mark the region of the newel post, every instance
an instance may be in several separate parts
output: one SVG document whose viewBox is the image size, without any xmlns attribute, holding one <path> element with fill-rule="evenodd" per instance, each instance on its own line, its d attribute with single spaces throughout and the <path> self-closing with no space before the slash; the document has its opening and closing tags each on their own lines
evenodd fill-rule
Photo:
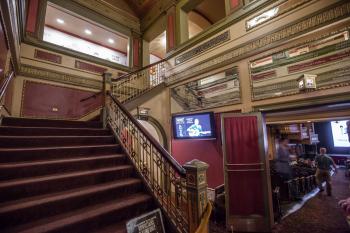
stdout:
<svg viewBox="0 0 350 233">
<path fill-rule="evenodd" d="M 194 233 L 200 224 L 202 216 L 206 209 L 208 201 L 207 196 L 207 177 L 206 172 L 209 166 L 207 163 L 195 159 L 187 163 L 183 166 L 186 171 L 187 197 L 188 205 L 189 227 L 189 233 Z"/>
<path fill-rule="evenodd" d="M 112 74 L 110 73 L 106 73 L 106 71 L 103 75 L 103 91 L 102 89 L 103 95 L 103 106 L 102 119 L 104 128 L 106 127 L 107 121 L 106 103 L 107 99 L 107 92 L 111 92 L 111 84 Z"/>
</svg>

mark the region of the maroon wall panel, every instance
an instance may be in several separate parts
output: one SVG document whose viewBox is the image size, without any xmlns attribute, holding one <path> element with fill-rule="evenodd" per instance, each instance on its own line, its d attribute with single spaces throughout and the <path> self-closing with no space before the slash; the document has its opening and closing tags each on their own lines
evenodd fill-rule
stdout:
<svg viewBox="0 0 350 233">
<path fill-rule="evenodd" d="M 94 98 L 91 98 L 83 102 L 79 102 L 83 99 L 93 95 L 93 92 L 64 87 L 30 81 L 26 81 L 24 85 L 21 112 L 21 116 L 26 117 L 48 118 L 69 119 L 78 119 L 102 106 L 102 95 L 98 95 Z M 54 107 L 58 111 L 53 111 Z"/>
<path fill-rule="evenodd" d="M 217 147 L 216 140 L 172 140 L 172 154 L 177 161 L 181 164 L 183 164 L 194 159 L 198 159 L 205 162 L 209 164 L 209 167 L 207 173 L 208 185 L 210 188 L 214 188 L 224 183 L 223 158 L 222 154 L 218 151 Z"/>
<path fill-rule="evenodd" d="M 8 52 L 7 40 L 6 37 L 3 24 L 1 12 L 0 13 L 0 87 L 4 79 L 4 73 L 6 64 L 6 60 Z"/>
<path fill-rule="evenodd" d="M 174 48 L 175 44 L 175 35 L 174 24 L 175 26 L 174 20 L 175 22 L 174 18 L 175 18 L 174 14 L 169 14 L 167 20 L 167 34 L 168 44 L 169 48 L 166 50 L 170 50 Z"/>
<path fill-rule="evenodd" d="M 107 71 L 107 69 L 103 67 L 98 66 L 84 62 L 76 60 L 75 63 L 75 68 L 92 72 L 102 74 Z"/>
<path fill-rule="evenodd" d="M 35 33 L 36 29 L 37 16 L 38 12 L 39 0 L 29 0 L 27 16 L 26 31 L 28 32 Z"/>
<path fill-rule="evenodd" d="M 39 59 L 49 61 L 55 63 L 61 64 L 62 61 L 62 57 L 59 55 L 55 54 L 40 50 L 35 49 L 35 53 L 34 57 Z"/>
<path fill-rule="evenodd" d="M 133 38 L 133 65 L 134 67 L 138 67 L 140 66 L 139 57 L 140 41 L 138 38 Z"/>
</svg>

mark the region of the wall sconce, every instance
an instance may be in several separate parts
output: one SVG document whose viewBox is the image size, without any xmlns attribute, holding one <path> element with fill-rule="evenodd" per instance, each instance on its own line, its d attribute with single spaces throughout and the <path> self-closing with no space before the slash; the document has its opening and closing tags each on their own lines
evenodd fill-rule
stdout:
<svg viewBox="0 0 350 233">
<path fill-rule="evenodd" d="M 306 91 L 315 90 L 316 88 L 316 79 L 317 75 L 309 74 L 304 74 L 299 78 L 297 79 L 298 85 L 299 90 L 302 91 Z"/>
</svg>

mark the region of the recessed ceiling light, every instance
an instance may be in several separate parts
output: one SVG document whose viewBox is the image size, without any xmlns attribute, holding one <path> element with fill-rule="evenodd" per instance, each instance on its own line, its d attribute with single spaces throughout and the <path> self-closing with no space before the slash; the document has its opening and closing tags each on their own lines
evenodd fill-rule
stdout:
<svg viewBox="0 0 350 233">
<path fill-rule="evenodd" d="M 114 42 L 114 40 L 110 38 L 108 40 L 109 43 L 113 44 Z"/>
<path fill-rule="evenodd" d="M 89 30 L 87 29 L 86 28 L 84 32 L 89 35 L 91 35 L 93 33 Z"/>
<path fill-rule="evenodd" d="M 60 24 L 64 24 L 64 20 L 60 19 L 61 18 L 57 18 L 56 21 Z"/>
</svg>

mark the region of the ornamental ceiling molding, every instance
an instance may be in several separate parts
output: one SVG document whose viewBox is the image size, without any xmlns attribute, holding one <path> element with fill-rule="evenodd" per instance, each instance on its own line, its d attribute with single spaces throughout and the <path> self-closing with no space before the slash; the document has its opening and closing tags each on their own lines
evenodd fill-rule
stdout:
<svg viewBox="0 0 350 233">
<path fill-rule="evenodd" d="M 350 16 L 350 2 L 346 1 L 342 1 L 339 3 L 335 4 L 312 15 L 299 20 L 296 22 L 280 28 L 274 31 L 264 35 L 257 39 L 246 43 L 240 46 L 237 46 L 227 51 L 217 55 L 210 59 L 196 64 L 187 68 L 183 71 L 181 71 L 168 77 L 167 83 L 169 84 L 183 80 L 200 74 L 229 64 L 260 53 L 264 50 L 277 46 L 292 38 L 302 34 L 316 29 L 328 24 L 345 18 Z"/>
<path fill-rule="evenodd" d="M 62 83 L 80 87 L 84 87 L 99 90 L 101 90 L 103 85 L 102 86 L 102 81 L 91 79 L 81 77 L 76 75 L 72 75 L 65 73 L 50 70 L 32 66 L 28 65 L 22 64 L 20 68 L 20 75 L 33 78 Z"/>
<path fill-rule="evenodd" d="M 102 0 L 73 0 L 73 1 L 90 9 L 110 19 L 130 28 L 136 32 L 140 32 L 140 22 L 138 18 Z"/>
</svg>

